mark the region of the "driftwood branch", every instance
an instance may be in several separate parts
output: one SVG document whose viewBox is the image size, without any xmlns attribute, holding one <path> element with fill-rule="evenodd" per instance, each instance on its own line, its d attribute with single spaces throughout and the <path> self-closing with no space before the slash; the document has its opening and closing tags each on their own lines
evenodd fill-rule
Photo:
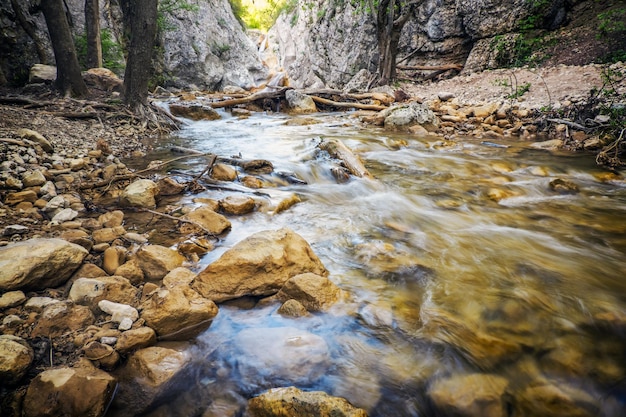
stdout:
<svg viewBox="0 0 626 417">
<path fill-rule="evenodd" d="M 589 129 L 588 128 L 582 125 L 568 120 L 562 119 L 546 119 L 547 121 L 560 124 L 563 124 L 578 130 L 586 131 Z"/>
<path fill-rule="evenodd" d="M 368 178 L 374 178 L 365 167 L 359 158 L 348 148 L 340 141 L 332 139 L 323 139 L 318 145 L 319 149 L 327 151 L 332 157 L 340 160 L 345 168 L 354 176 Z"/>
<path fill-rule="evenodd" d="M 246 97 L 229 99 L 210 103 L 211 108 L 218 108 L 231 107 L 237 105 L 250 103 L 259 100 L 282 97 L 287 89 L 291 88 L 282 88 L 277 91 L 264 91 L 252 94 Z"/>
<path fill-rule="evenodd" d="M 141 211 L 143 211 L 156 215 L 170 219 L 178 222 L 191 224 L 199 228 L 209 235 L 212 236 L 216 236 L 215 234 L 197 222 L 190 220 L 182 218 L 176 217 L 163 213 L 154 210 L 146 209 L 141 209 Z"/>
<path fill-rule="evenodd" d="M 354 108 L 364 110 L 382 111 L 388 107 L 385 106 L 369 104 L 365 104 L 353 102 L 339 102 L 315 96 L 311 96 L 314 102 L 322 104 L 339 108 Z"/>
<path fill-rule="evenodd" d="M 404 70 L 422 70 L 426 71 L 457 70 L 462 70 L 463 66 L 459 64 L 446 64 L 448 65 L 430 66 L 425 65 L 423 66 L 403 66 L 401 65 L 397 66 L 397 69 Z"/>
</svg>

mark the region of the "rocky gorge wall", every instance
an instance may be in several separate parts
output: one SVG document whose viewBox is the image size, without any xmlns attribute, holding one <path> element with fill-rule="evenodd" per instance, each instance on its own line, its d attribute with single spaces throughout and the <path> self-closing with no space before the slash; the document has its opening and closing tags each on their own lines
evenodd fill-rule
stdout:
<svg viewBox="0 0 626 417">
<path fill-rule="evenodd" d="M 581 1 L 560 0 L 549 2 L 530 0 L 424 0 L 405 27 L 401 38 L 399 59 L 417 51 L 404 65 L 424 65 L 463 64 L 466 71 L 482 70 L 493 65 L 495 50 L 494 39 L 498 36 L 514 36 L 519 29 L 520 24 L 531 17 L 540 26 L 548 29 L 558 27 L 566 21 L 568 7 Z M 281 16 L 269 34 L 278 62 L 288 74 L 292 85 L 300 88 L 325 86 L 341 88 L 362 69 L 375 73 L 378 53 L 376 43 L 375 17 L 349 3 L 338 0 L 319 0 L 311 2 L 299 2 L 295 9 Z"/>
<path fill-rule="evenodd" d="M 268 73 L 258 56 L 256 45 L 247 35 L 233 13 L 228 0 L 186 0 L 187 7 L 164 12 L 164 29 L 158 42 L 155 56 L 160 73 L 159 84 L 181 88 L 189 86 L 211 90 L 220 89 L 227 85 L 235 85 L 241 87 L 252 87 L 262 82 Z M 29 68 L 39 62 L 33 42 L 20 25 L 9 1 L 0 3 L 0 68 L 6 80 L 0 79 L 0 84 L 19 85 L 26 83 Z M 100 0 L 101 28 L 109 30 L 114 41 L 118 41 L 122 32 L 121 12 L 116 0 Z M 45 21 L 40 11 L 28 2 L 22 7 L 31 12 L 30 18 L 37 34 L 43 41 L 50 64 L 54 64 Z M 84 34 L 84 0 L 66 0 L 74 36 L 78 37 Z"/>
</svg>

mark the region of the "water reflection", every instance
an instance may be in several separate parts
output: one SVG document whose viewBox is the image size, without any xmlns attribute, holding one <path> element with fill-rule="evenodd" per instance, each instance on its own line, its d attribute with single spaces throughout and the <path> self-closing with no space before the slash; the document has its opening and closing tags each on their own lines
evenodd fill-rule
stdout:
<svg viewBox="0 0 626 417">
<path fill-rule="evenodd" d="M 290 227 L 309 241 L 330 272 L 330 278 L 351 296 L 328 312 L 294 320 L 277 315 L 278 304 L 222 305 L 215 323 L 192 345 L 194 381 L 160 406 L 173 415 L 200 415 L 208 410 L 235 410 L 234 416 L 247 399 L 271 387 L 293 385 L 341 396 L 375 416 L 423 416 L 475 412 L 482 393 L 506 391 L 505 403 L 488 408 L 498 415 L 589 415 L 620 416 L 626 414 L 625 354 L 626 322 L 626 183 L 621 179 L 603 182 L 608 175 L 595 167 L 590 156 L 553 154 L 529 149 L 513 139 L 503 147 L 488 146 L 477 141 L 449 142 L 361 128 L 351 116 L 316 116 L 317 124 L 302 126 L 287 125 L 285 116 L 254 115 L 248 119 L 236 119 L 223 112 L 223 120 L 192 123 L 168 142 L 207 152 L 271 160 L 278 171 L 292 172 L 309 184 L 285 184 L 275 189 L 261 189 L 258 198 L 273 201 L 295 192 L 302 201 L 282 213 L 260 212 L 232 219 L 232 230 L 216 250 L 201 259 L 203 267 L 240 240 L 260 230 Z M 376 180 L 356 179 L 337 185 L 329 172 L 332 161 L 315 150 L 318 136 L 339 139 L 362 156 Z M 560 195 L 548 185 L 557 177 L 575 182 L 580 192 Z M 186 161 L 176 168 L 193 173 L 200 172 L 204 165 Z M 230 192 L 209 191 L 203 196 L 219 198 Z M 465 409 L 454 409 L 460 398 L 469 398 Z"/>
</svg>

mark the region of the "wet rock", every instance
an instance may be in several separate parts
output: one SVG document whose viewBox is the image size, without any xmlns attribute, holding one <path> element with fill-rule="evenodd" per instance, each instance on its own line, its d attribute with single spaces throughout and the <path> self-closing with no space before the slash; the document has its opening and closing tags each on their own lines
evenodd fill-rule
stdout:
<svg viewBox="0 0 626 417">
<path fill-rule="evenodd" d="M 48 153 L 53 153 L 54 151 L 53 147 L 51 144 L 44 136 L 37 132 L 29 129 L 21 129 L 16 133 L 21 137 L 30 140 L 40 145 L 43 150 Z"/>
<path fill-rule="evenodd" d="M 126 354 L 138 349 L 145 348 L 156 344 L 157 340 L 156 332 L 150 327 L 143 326 L 137 329 L 133 329 L 122 332 L 117 341 L 115 348 L 120 354 Z"/>
<path fill-rule="evenodd" d="M 137 294 L 138 290 L 125 278 L 120 276 L 105 276 L 96 278 L 79 278 L 73 284 L 70 290 L 68 298 L 75 303 L 88 306 L 94 311 L 99 311 L 98 303 L 103 300 L 107 300 L 112 302 L 131 305 L 136 303 Z"/>
<path fill-rule="evenodd" d="M 423 323 L 423 333 L 425 337 L 454 346 L 471 362 L 484 369 L 488 369 L 506 360 L 512 360 L 520 354 L 521 348 L 518 344 L 490 335 L 471 322 L 426 302 L 421 309 L 420 316 Z"/>
<path fill-rule="evenodd" d="M 174 104 L 170 104 L 170 110 L 173 115 L 186 118 L 197 121 L 200 120 L 216 120 L 222 117 L 213 108 L 197 104 L 187 105 Z"/>
<path fill-rule="evenodd" d="M 277 294 L 277 298 L 284 301 L 291 299 L 297 300 L 300 303 L 309 311 L 319 311 L 326 310 L 336 302 L 340 296 L 340 289 L 326 277 L 310 273 L 305 273 L 293 277 L 288 280 Z"/>
<path fill-rule="evenodd" d="M 381 116 L 384 117 L 384 127 L 391 129 L 407 129 L 411 126 L 416 125 L 421 125 L 428 130 L 436 129 L 439 124 L 439 122 L 435 114 L 425 105 L 415 102 L 412 103 L 398 106 L 394 106 L 381 112 Z"/>
<path fill-rule="evenodd" d="M 274 388 L 256 397 L 249 400 L 247 410 L 252 417 L 294 417 L 298 416 L 319 417 L 367 417 L 365 410 L 354 407 L 347 400 L 337 397 L 333 397 L 321 391 L 306 392 L 294 387 L 287 387 L 283 388 Z"/>
<path fill-rule="evenodd" d="M 222 233 L 231 227 L 231 224 L 226 217 L 214 211 L 207 207 L 200 207 L 182 217 L 183 218 L 198 224 L 211 233 L 217 235 Z M 185 224 L 182 228 L 186 232 L 193 232 L 194 225 Z"/>
<path fill-rule="evenodd" d="M 241 183 L 247 187 L 249 188 L 256 189 L 263 188 L 263 181 L 258 178 L 251 176 L 246 176 L 241 179 Z"/>
<path fill-rule="evenodd" d="M 563 141 L 559 139 L 551 139 L 553 140 L 549 140 L 541 142 L 535 142 L 529 145 L 532 148 L 546 150 L 556 150 L 562 147 L 563 145 Z"/>
<path fill-rule="evenodd" d="M 141 305 L 141 318 L 145 320 L 146 325 L 154 329 L 158 336 L 165 337 L 169 340 L 184 340 L 196 335 L 201 331 L 209 327 L 213 318 L 217 315 L 218 309 L 214 302 L 201 296 L 195 291 L 185 285 L 180 284 L 169 289 L 162 288 L 150 295 Z"/>
<path fill-rule="evenodd" d="M 185 259 L 181 254 L 174 250 L 160 245 L 145 245 L 136 254 L 136 259 L 140 267 L 144 274 L 144 278 L 148 280 L 160 280 L 170 271 L 182 265 Z"/>
<path fill-rule="evenodd" d="M 203 238 L 191 238 L 179 244 L 178 247 L 179 252 L 186 256 L 195 255 L 203 255 L 213 250 L 214 246 L 212 242 L 207 239 Z"/>
<path fill-rule="evenodd" d="M 211 173 L 211 178 L 220 181 L 228 181 L 230 182 L 236 180 L 237 176 L 237 171 L 233 168 L 224 164 L 218 163 L 213 166 Z"/>
<path fill-rule="evenodd" d="M 86 345 L 83 349 L 85 357 L 94 363 L 98 367 L 108 370 L 114 369 L 118 363 L 120 359 L 119 353 L 117 352 L 110 346 L 97 341 L 93 341 Z"/>
<path fill-rule="evenodd" d="M 306 241 L 292 230 L 285 228 L 280 230 L 259 232 L 238 243 L 205 269 L 197 276 L 192 285 L 204 297 L 220 302 L 248 295 L 256 296 L 271 295 L 279 291 L 287 280 L 292 277 L 303 273 L 310 272 L 323 276 L 328 274 L 324 266 Z"/>
<path fill-rule="evenodd" d="M 61 239 L 31 239 L 13 244 L 0 248 L 0 290 L 5 291 L 17 289 L 23 289 L 36 290 L 48 288 L 54 288 L 66 282 L 72 274 L 81 264 L 88 253 L 84 248 Z"/>
<path fill-rule="evenodd" d="M 0 335 L 0 381 L 2 381 L 2 385 L 12 385 L 17 382 L 25 375 L 34 359 L 34 352 L 26 340 L 12 335 Z"/>
<path fill-rule="evenodd" d="M 575 194 L 579 192 L 579 187 L 573 182 L 569 180 L 560 178 L 555 178 L 557 179 L 552 180 L 549 184 L 550 189 L 561 194 Z"/>
<path fill-rule="evenodd" d="M 358 314 L 360 319 L 366 324 L 371 327 L 383 327 L 392 328 L 394 323 L 394 318 L 393 309 L 391 303 L 379 300 L 374 303 L 368 303 L 359 310 Z"/>
<path fill-rule="evenodd" d="M 0 311 L 10 308 L 15 307 L 22 304 L 26 301 L 26 297 L 23 291 L 10 291 L 0 295 Z"/>
<path fill-rule="evenodd" d="M 237 365 L 244 380 L 250 377 L 256 381 L 259 376 L 259 369 L 266 369 L 265 377 L 274 384 L 288 381 L 299 384 L 310 384 L 322 377 L 327 371 L 330 364 L 330 356 L 327 345 L 323 338 L 303 330 L 290 327 L 275 327 L 271 328 L 252 328 L 244 329 L 235 336 L 234 341 L 235 346 L 248 361 L 240 361 Z"/>
<path fill-rule="evenodd" d="M 81 361 L 80 366 L 58 368 L 43 371 L 32 380 L 25 395 L 23 407 L 23 417 L 64 416 L 75 416 L 96 417 L 104 415 L 112 396 L 115 391 L 116 379 L 107 373 Z"/>
<path fill-rule="evenodd" d="M 516 403 L 519 415 L 532 416 L 579 417 L 590 417 L 599 415 L 599 409 L 597 401 L 588 393 L 582 390 L 563 384 L 558 386 L 549 384 L 543 384 L 535 386 L 529 386 L 518 395 L 516 397 Z"/>
<path fill-rule="evenodd" d="M 120 197 L 122 204 L 124 204 L 135 207 L 152 208 L 156 206 L 156 202 L 155 198 L 158 193 L 158 187 L 153 181 L 146 179 L 141 179 L 132 183 L 125 188 Z"/>
<path fill-rule="evenodd" d="M 187 354 L 171 349 L 160 347 L 149 347 L 137 351 L 131 355 L 120 374 L 126 382 L 118 391 L 113 403 L 113 410 L 115 415 L 124 417 L 137 416 L 147 409 L 154 400 L 161 395 L 166 393 L 170 382 L 174 379 L 180 370 L 184 368 L 189 359 Z"/>
<path fill-rule="evenodd" d="M 317 112 L 317 108 L 313 99 L 309 96 L 301 93 L 293 89 L 286 91 L 285 96 L 286 99 L 290 108 L 290 113 L 295 114 L 301 114 L 312 113 Z"/>
<path fill-rule="evenodd" d="M 299 301 L 292 299 L 288 299 L 290 300 L 285 301 L 277 311 L 281 315 L 287 317 L 303 317 L 309 315 L 307 310 Z"/>
<path fill-rule="evenodd" d="M 225 213 L 235 215 L 240 215 L 249 213 L 255 210 L 255 201 L 253 198 L 241 195 L 233 195 L 225 198 L 219 201 L 220 207 Z"/>
<path fill-rule="evenodd" d="M 457 416 L 478 417 L 505 417 L 509 415 L 505 393 L 508 386 L 508 380 L 496 375 L 484 374 L 455 375 L 447 379 L 437 380 L 428 391 L 429 396 L 437 408 L 443 413 Z"/>
<path fill-rule="evenodd" d="M 42 336 L 52 338 L 60 336 L 86 327 L 93 324 L 95 321 L 94 315 L 88 307 L 74 304 L 68 301 L 50 305 L 44 309 L 31 334 L 32 337 Z"/>
<path fill-rule="evenodd" d="M 181 184 L 169 177 L 165 177 L 158 180 L 157 184 L 159 191 L 159 196 L 170 196 L 177 195 L 183 193 L 186 188 L 186 184 Z"/>
</svg>

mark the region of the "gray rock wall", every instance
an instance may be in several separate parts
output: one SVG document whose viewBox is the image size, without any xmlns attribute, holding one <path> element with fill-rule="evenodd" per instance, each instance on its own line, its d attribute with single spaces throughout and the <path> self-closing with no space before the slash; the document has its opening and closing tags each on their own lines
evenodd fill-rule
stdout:
<svg viewBox="0 0 626 417">
<path fill-rule="evenodd" d="M 337 0 L 320 0 L 314 3 L 301 1 L 296 9 L 280 17 L 270 32 L 270 41 L 282 67 L 287 72 L 292 84 L 297 87 L 317 87 L 324 84 L 330 87 L 342 87 L 361 69 L 376 71 L 377 53 L 374 17 L 363 10 L 356 10 L 351 4 Z M 467 68 L 473 71 L 488 68 L 490 63 L 489 54 L 485 55 L 485 46 L 490 46 L 492 37 L 516 32 L 521 22 L 531 16 L 539 16 L 538 24 L 546 28 L 555 28 L 562 24 L 566 18 L 565 0 L 557 0 L 539 8 L 532 5 L 540 3 L 526 0 L 424 0 L 405 27 L 401 38 L 399 59 L 417 51 L 404 65 L 468 64 Z M 474 46 L 480 46 L 479 53 L 472 53 Z"/>
</svg>

